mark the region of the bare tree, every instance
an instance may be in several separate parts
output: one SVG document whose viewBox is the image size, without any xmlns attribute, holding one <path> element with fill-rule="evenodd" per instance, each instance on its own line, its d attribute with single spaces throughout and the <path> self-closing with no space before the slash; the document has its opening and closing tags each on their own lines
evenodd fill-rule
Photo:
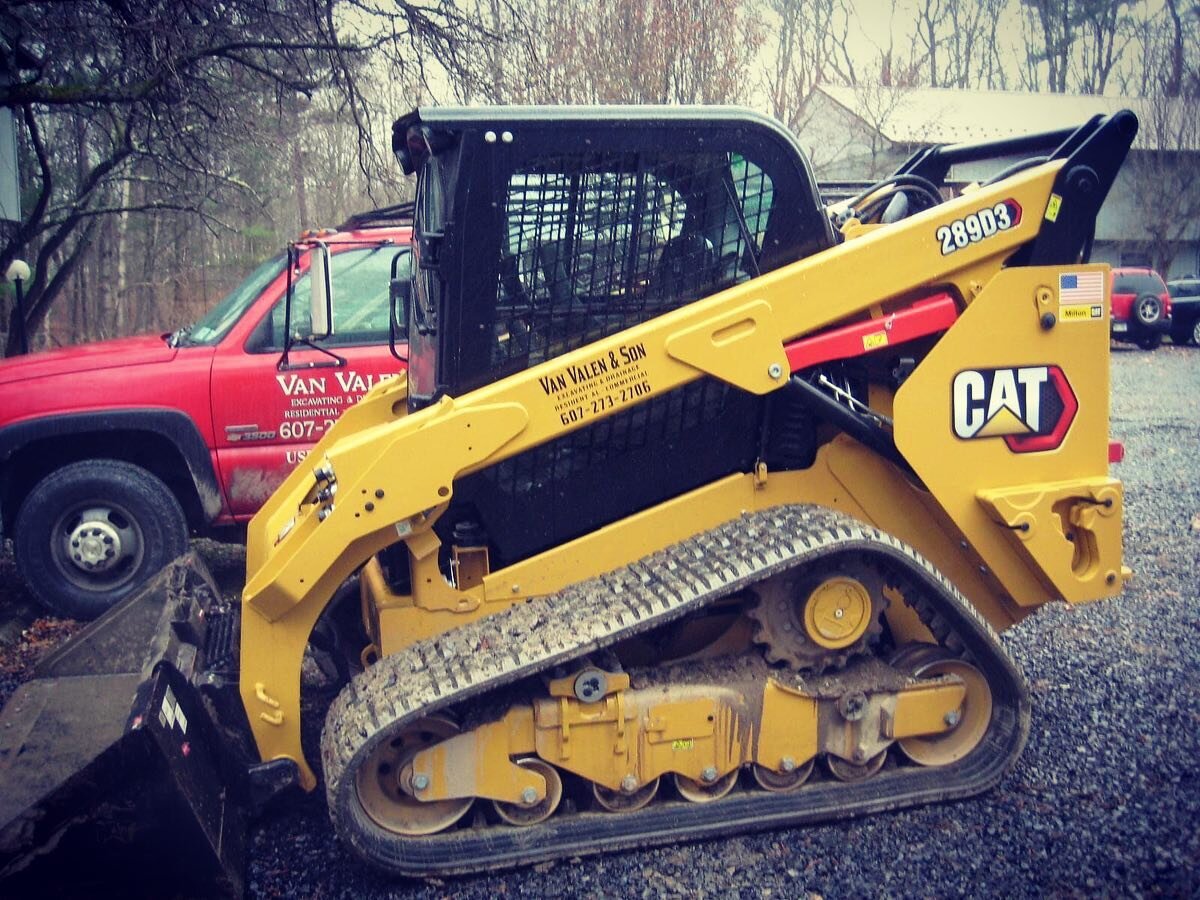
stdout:
<svg viewBox="0 0 1200 900">
<path fill-rule="evenodd" d="M 801 131 L 807 118 L 813 93 L 821 83 L 838 83 L 849 79 L 848 69 L 841 63 L 849 27 L 849 12 L 844 0 L 767 0 L 766 8 L 777 20 L 774 24 L 774 53 L 768 58 L 764 80 L 773 115 L 795 131 Z"/>
<path fill-rule="evenodd" d="M 919 0 L 916 8 L 914 30 L 917 42 L 924 49 L 926 82 L 930 87 L 951 87 L 963 89 L 1002 87 L 1005 80 L 1004 65 L 998 40 L 998 27 L 1014 0 Z"/>
<path fill-rule="evenodd" d="M 877 85 L 886 88 L 911 88 L 922 84 L 923 57 L 917 42 L 908 35 L 900 24 L 901 16 L 905 15 L 898 0 L 891 0 L 888 9 L 887 44 L 877 44 L 872 41 L 872 52 L 860 53 L 857 62 L 848 69 L 848 80 L 851 85 L 872 86 Z"/>
<path fill-rule="evenodd" d="M 10 0 L 0 10 L 0 104 L 13 109 L 20 123 L 29 200 L 23 219 L 0 244 L 0 272 L 18 255 L 32 256 L 33 274 L 28 285 L 25 329 L 38 328 L 97 238 L 120 241 L 133 215 L 187 215 L 192 227 L 222 228 L 218 201 L 236 194 L 253 206 L 267 202 L 242 175 L 246 159 L 280 152 L 262 124 L 277 119 L 299 98 L 310 98 L 323 90 L 335 98 L 336 114 L 356 127 L 359 167 L 380 169 L 385 164 L 372 141 L 371 109 L 359 80 L 362 63 L 370 53 L 384 53 L 402 74 L 420 70 L 427 60 L 436 60 L 465 84 L 479 78 L 476 48 L 490 39 L 486 31 L 464 17 L 451 0 L 378 6 L 360 2 L 264 0 Z M 106 287 L 122 288 L 129 275 L 128 261 L 113 255 L 102 275 Z M 342 8 L 356 10 L 356 19 L 340 19 Z M 9 353 L 16 344 L 15 328 L 9 337 Z"/>
<path fill-rule="evenodd" d="M 1139 111 L 1140 126 L 1137 150 L 1127 163 L 1123 176 L 1127 181 L 1135 218 L 1148 236 L 1143 245 L 1157 271 L 1168 273 L 1179 251 L 1188 244 L 1200 247 L 1200 182 L 1195 177 L 1195 157 L 1200 145 L 1200 6 L 1185 0 L 1165 0 L 1162 11 L 1141 22 L 1130 45 L 1140 64 L 1123 79 L 1126 93 L 1142 92 L 1144 100 Z"/>
<path fill-rule="evenodd" d="M 1093 1 L 1085 4 L 1080 31 L 1079 50 L 1076 56 L 1077 65 L 1076 89 L 1084 94 L 1103 94 L 1116 65 L 1129 41 L 1128 31 L 1124 26 L 1127 19 L 1125 2 L 1099 2 Z"/>
<path fill-rule="evenodd" d="M 1025 14 L 1024 24 L 1028 47 L 1021 80 L 1028 89 L 1055 92 L 1103 93 L 1128 40 L 1128 0 L 1021 0 Z M 1045 69 L 1045 81 L 1040 77 L 1043 65 Z"/>
<path fill-rule="evenodd" d="M 748 100 L 745 84 L 751 63 L 764 35 L 752 8 L 737 0 L 536 0 L 522 7 L 522 28 L 514 29 L 504 98 L 519 102 L 557 103 L 672 102 L 725 103 Z"/>
<path fill-rule="evenodd" d="M 1056 93 L 1066 93 L 1071 50 L 1075 37 L 1075 30 L 1078 24 L 1073 7 L 1073 0 L 1022 0 L 1026 10 L 1031 39 L 1028 54 L 1028 62 L 1039 69 L 1042 63 L 1046 66 L 1046 90 Z M 1030 85 L 1035 89 L 1040 89 L 1040 84 Z"/>
</svg>

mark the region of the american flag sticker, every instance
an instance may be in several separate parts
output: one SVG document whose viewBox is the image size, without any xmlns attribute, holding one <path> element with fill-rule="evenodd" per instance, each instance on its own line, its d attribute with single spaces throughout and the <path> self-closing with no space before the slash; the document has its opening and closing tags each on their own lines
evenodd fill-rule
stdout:
<svg viewBox="0 0 1200 900">
<path fill-rule="evenodd" d="M 1059 299 L 1061 305 L 1086 304 L 1103 304 L 1104 273 L 1099 271 L 1068 273 L 1059 274 Z"/>
</svg>

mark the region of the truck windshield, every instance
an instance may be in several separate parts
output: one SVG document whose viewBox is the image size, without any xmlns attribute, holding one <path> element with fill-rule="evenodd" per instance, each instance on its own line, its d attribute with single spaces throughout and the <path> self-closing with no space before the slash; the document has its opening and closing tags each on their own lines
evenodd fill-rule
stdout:
<svg viewBox="0 0 1200 900">
<path fill-rule="evenodd" d="M 200 345 L 213 345 L 220 341 L 261 293 L 282 271 L 286 257 L 281 254 L 263 263 L 237 287 L 194 325 L 177 333 L 174 338 L 177 344 L 193 346 Z"/>
</svg>

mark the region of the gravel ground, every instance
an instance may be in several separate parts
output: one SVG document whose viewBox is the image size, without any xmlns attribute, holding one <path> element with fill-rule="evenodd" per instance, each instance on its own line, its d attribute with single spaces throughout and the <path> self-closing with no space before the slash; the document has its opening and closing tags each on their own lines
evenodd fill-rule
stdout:
<svg viewBox="0 0 1200 900">
<path fill-rule="evenodd" d="M 360 867 L 332 837 L 321 796 L 307 797 L 282 804 L 260 819 L 253 831 L 248 884 L 251 897 L 398 898 L 529 896 L 657 897 L 668 896 L 803 897 L 1009 895 L 1200 895 L 1200 657 L 1200 349 L 1165 346 L 1153 353 L 1113 349 L 1113 434 L 1126 444 L 1126 461 L 1115 470 L 1126 486 L 1125 560 L 1137 574 L 1121 599 L 1077 608 L 1053 604 L 1005 635 L 1005 643 L 1026 672 L 1035 699 L 1031 733 L 1024 755 L 998 788 L 974 800 L 876 816 L 857 821 L 554 863 L 497 875 L 429 881 L 397 881 Z"/>
</svg>

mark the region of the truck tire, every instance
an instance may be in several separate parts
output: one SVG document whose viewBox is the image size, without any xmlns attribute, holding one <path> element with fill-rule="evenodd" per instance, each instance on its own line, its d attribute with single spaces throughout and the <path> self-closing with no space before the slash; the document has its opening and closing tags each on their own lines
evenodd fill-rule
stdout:
<svg viewBox="0 0 1200 900">
<path fill-rule="evenodd" d="M 14 555 L 18 570 L 34 595 L 48 608 L 67 617 L 86 620 L 95 618 L 138 589 L 150 577 L 187 549 L 188 529 L 182 508 L 168 487 L 158 477 L 136 465 L 110 458 L 75 462 L 49 474 L 33 488 L 20 507 L 14 526 Z"/>
</svg>

